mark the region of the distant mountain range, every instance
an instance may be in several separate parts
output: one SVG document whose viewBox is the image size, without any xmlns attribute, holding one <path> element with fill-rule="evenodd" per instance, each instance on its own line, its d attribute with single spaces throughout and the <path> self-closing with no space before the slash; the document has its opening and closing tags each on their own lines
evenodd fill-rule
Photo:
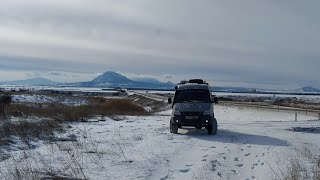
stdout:
<svg viewBox="0 0 320 180">
<path fill-rule="evenodd" d="M 166 83 L 164 83 L 159 81 L 155 79 L 149 78 L 147 80 L 145 79 L 141 81 L 136 80 L 132 80 L 118 73 L 110 71 L 108 71 L 101 75 L 91 81 L 83 82 L 65 84 L 68 85 L 74 86 L 91 87 L 111 87 L 132 88 L 136 88 L 157 89 L 173 89 L 176 85 L 170 82 Z"/>
<path fill-rule="evenodd" d="M 61 83 L 50 80 L 45 78 L 44 78 L 39 77 L 30 79 L 22 80 L 12 81 L 4 82 L 0 83 L 1 84 L 13 85 L 17 85 L 34 86 L 57 86 L 55 85 L 61 84 Z"/>
<path fill-rule="evenodd" d="M 320 89 L 315 88 L 310 86 L 308 86 L 301 88 L 301 91 L 304 92 L 320 92 Z"/>
<path fill-rule="evenodd" d="M 116 72 L 108 71 L 90 81 L 73 83 L 61 83 L 50 80 L 45 78 L 41 78 L 41 77 L 24 80 L 13 81 L 5 82 L 0 83 L 0 84 L 11 85 L 16 85 L 39 86 L 65 86 L 86 87 L 98 87 L 105 88 L 103 87 L 113 88 L 117 88 L 140 89 L 164 89 L 162 90 L 168 89 L 173 90 L 176 84 L 169 82 L 165 83 L 153 78 L 142 78 L 130 79 Z M 216 91 L 227 92 L 251 92 L 255 91 L 251 88 L 239 87 L 212 87 L 212 90 Z M 294 90 L 291 92 L 304 93 L 320 93 L 320 89 L 309 86 Z"/>
</svg>

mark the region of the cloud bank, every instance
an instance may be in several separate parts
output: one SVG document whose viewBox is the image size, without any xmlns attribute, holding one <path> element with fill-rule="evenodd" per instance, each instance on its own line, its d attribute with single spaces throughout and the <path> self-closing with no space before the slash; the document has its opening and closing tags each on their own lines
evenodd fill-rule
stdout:
<svg viewBox="0 0 320 180">
<path fill-rule="evenodd" d="M 12 78 L 11 74 L 7 76 L 4 72 L 16 72 L 17 79 L 30 72 L 40 73 L 50 71 L 55 72 L 59 71 L 80 74 L 101 73 L 108 70 L 118 71 L 129 74 L 141 74 L 165 80 L 169 77 L 174 81 L 195 77 L 205 78 L 209 81 L 224 84 L 245 84 L 249 86 L 259 86 L 296 87 L 307 84 L 319 86 L 320 67 L 319 34 L 320 26 L 318 9 L 320 2 L 315 0 L 305 1 L 290 0 L 278 1 L 271 0 L 261 1 L 248 0 L 240 1 L 206 0 L 202 1 L 184 0 L 171 1 L 127 0 L 122 1 L 110 0 L 70 0 L 66 1 L 58 0 L 53 1 L 33 0 L 11 0 L 3 2 L 0 8 L 0 71 L 2 75 L 0 80 L 6 80 Z M 71 81 L 61 74 L 56 80 L 63 81 Z"/>
</svg>

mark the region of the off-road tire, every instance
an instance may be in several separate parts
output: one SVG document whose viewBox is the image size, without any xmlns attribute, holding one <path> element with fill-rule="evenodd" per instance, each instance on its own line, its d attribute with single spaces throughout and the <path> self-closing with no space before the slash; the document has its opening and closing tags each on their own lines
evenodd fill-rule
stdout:
<svg viewBox="0 0 320 180">
<path fill-rule="evenodd" d="M 215 135 L 217 134 L 217 125 L 218 127 L 216 119 L 214 118 L 211 125 L 210 123 L 207 128 L 209 136 L 210 135 L 212 134 Z"/>
<path fill-rule="evenodd" d="M 176 125 L 170 122 L 170 132 L 174 134 L 177 134 L 178 132 L 178 125 Z"/>
</svg>

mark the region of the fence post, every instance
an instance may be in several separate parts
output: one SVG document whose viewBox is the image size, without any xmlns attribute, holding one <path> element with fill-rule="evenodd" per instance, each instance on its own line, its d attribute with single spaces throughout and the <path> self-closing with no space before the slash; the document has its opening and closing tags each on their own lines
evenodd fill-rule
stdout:
<svg viewBox="0 0 320 180">
<path fill-rule="evenodd" d="M 306 108 L 306 116 L 308 112 L 308 111 Z"/>
<path fill-rule="evenodd" d="M 297 112 L 295 112 L 295 122 L 297 122 L 298 117 L 297 116 Z"/>
<path fill-rule="evenodd" d="M 318 114 L 318 120 L 320 120 L 320 111 Z"/>
</svg>

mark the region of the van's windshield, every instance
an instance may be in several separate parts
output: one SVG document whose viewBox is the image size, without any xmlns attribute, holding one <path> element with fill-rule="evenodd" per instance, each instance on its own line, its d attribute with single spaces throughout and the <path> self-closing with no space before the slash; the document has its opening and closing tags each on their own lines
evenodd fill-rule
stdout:
<svg viewBox="0 0 320 180">
<path fill-rule="evenodd" d="M 209 103 L 211 102 L 210 95 L 210 91 L 206 90 L 179 90 L 181 91 L 177 91 L 175 95 L 174 103 L 194 102 L 202 102 Z"/>
</svg>

